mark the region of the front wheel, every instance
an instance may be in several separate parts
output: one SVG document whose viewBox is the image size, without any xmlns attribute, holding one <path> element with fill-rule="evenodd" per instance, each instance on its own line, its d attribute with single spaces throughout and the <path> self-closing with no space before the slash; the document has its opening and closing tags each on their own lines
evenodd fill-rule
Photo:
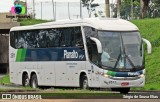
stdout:
<svg viewBox="0 0 160 102">
<path fill-rule="evenodd" d="M 84 75 L 82 79 L 82 89 L 88 89 L 88 79 L 86 75 Z"/>
<path fill-rule="evenodd" d="M 122 94 L 128 94 L 130 90 L 130 88 L 112 88 L 111 87 L 112 91 L 118 91 Z"/>
<path fill-rule="evenodd" d="M 121 94 L 128 94 L 130 90 L 130 88 L 120 88 L 119 91 Z"/>
<path fill-rule="evenodd" d="M 31 79 L 30 86 L 35 89 L 38 87 L 38 82 L 36 74 L 32 75 Z"/>
</svg>

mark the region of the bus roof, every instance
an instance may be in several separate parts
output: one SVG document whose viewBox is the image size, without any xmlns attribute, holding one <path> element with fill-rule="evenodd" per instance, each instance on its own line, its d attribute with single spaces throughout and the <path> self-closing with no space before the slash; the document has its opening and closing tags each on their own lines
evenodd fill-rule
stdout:
<svg viewBox="0 0 160 102">
<path fill-rule="evenodd" d="M 54 28 L 70 27 L 79 26 L 90 26 L 95 28 L 99 30 L 116 31 L 136 31 L 138 30 L 137 26 L 136 26 L 132 23 L 128 21 L 122 19 L 114 18 L 85 18 L 83 19 L 66 20 L 58 20 L 54 22 L 50 22 L 38 24 L 27 26 L 20 26 L 11 28 L 10 32 L 11 31 L 15 31 L 26 30 L 37 29 Z"/>
</svg>

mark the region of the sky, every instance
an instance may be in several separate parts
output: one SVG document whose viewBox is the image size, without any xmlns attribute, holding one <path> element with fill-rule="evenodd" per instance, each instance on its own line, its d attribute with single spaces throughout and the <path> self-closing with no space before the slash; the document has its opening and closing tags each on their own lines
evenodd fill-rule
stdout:
<svg viewBox="0 0 160 102">
<path fill-rule="evenodd" d="M 6 12 L 10 11 L 10 10 L 13 5 L 13 1 L 15 0 L 0 0 L 0 12 Z M 78 2 L 81 0 L 53 0 L 56 2 Z M 95 0 L 96 3 L 103 3 L 106 1 L 104 0 Z M 44 1 L 53 1 L 51 0 L 35 0 L 35 2 Z M 27 0 L 27 2 L 31 2 L 34 0 Z M 110 0 L 110 2 L 111 2 L 116 0 Z M 24 1 L 26 0 L 22 0 L 20 1 Z"/>
<path fill-rule="evenodd" d="M 9 12 L 10 10 L 13 5 L 13 0 L 0 0 L 0 12 Z"/>
</svg>

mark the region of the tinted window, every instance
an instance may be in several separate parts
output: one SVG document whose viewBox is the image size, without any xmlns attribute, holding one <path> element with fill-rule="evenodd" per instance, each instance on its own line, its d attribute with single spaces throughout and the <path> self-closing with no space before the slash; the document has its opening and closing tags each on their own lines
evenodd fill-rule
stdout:
<svg viewBox="0 0 160 102">
<path fill-rule="evenodd" d="M 48 31 L 46 30 L 40 30 L 39 29 L 38 34 L 36 38 L 37 46 L 39 48 L 43 48 L 47 47 L 47 39 Z"/>
<path fill-rule="evenodd" d="M 80 27 L 76 27 L 72 29 L 72 33 L 73 31 L 72 35 L 73 39 L 72 37 L 72 46 L 76 46 L 83 45 L 83 40 L 81 31 Z"/>
<path fill-rule="evenodd" d="M 71 45 L 72 38 L 72 34 L 73 30 L 72 29 L 74 28 L 62 28 L 64 29 L 60 29 L 61 33 L 61 44 L 60 42 L 61 47 L 70 47 Z"/>
<path fill-rule="evenodd" d="M 11 36 L 10 43 L 11 41 L 11 46 L 18 49 L 21 48 L 39 48 L 56 47 L 72 47 L 80 45 L 83 45 L 83 41 L 82 37 L 81 28 L 79 27 L 70 27 L 66 28 L 56 28 L 50 29 L 38 30 L 20 31 L 11 32 L 10 38 Z"/>
<path fill-rule="evenodd" d="M 10 44 L 14 49 L 15 47 L 15 35 L 14 37 L 15 33 L 16 32 L 11 32 L 10 35 Z"/>
<path fill-rule="evenodd" d="M 96 39 L 98 35 L 97 31 L 98 32 L 95 28 L 89 27 L 85 26 L 87 27 L 83 27 L 86 38 L 91 37 L 95 37 Z"/>
</svg>

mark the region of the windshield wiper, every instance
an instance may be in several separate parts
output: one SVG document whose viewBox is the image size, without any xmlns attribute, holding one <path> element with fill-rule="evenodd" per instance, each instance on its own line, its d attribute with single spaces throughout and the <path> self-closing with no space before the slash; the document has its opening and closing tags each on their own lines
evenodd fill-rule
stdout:
<svg viewBox="0 0 160 102">
<path fill-rule="evenodd" d="M 120 53 L 116 62 L 114 66 L 114 70 L 118 64 L 119 61 L 122 56 L 121 45 L 120 47 Z"/>
<path fill-rule="evenodd" d="M 122 57 L 122 54 L 124 55 L 123 61 L 124 60 L 124 67 L 126 67 L 126 59 L 128 60 L 132 67 L 133 67 L 134 70 L 135 66 L 126 53 L 126 54 L 125 47 L 124 47 L 123 39 L 122 39 L 122 35 L 121 35 L 121 43 L 122 45 L 120 46 L 120 53 L 114 66 L 114 70 L 116 68 L 121 57 Z M 123 50 L 122 50 L 122 47 L 123 47 Z M 122 53 L 123 52 L 123 53 Z"/>
<path fill-rule="evenodd" d="M 133 68 L 134 70 L 135 66 L 126 53 L 123 41 L 122 34 L 121 37 L 122 43 L 124 58 L 125 56 L 124 64 L 126 68 L 126 60 L 127 58 L 129 62 Z"/>
</svg>

